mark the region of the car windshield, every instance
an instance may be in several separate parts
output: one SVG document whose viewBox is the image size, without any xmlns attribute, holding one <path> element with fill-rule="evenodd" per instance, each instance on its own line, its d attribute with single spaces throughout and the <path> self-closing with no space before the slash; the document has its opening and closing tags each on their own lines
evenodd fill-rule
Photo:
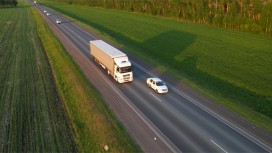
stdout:
<svg viewBox="0 0 272 153">
<path fill-rule="evenodd" d="M 132 70 L 131 66 L 127 67 L 123 67 L 119 69 L 119 72 L 122 73 L 131 72 Z"/>
<path fill-rule="evenodd" d="M 161 81 L 155 83 L 157 84 L 155 85 L 160 86 L 164 86 L 165 84 Z"/>
</svg>

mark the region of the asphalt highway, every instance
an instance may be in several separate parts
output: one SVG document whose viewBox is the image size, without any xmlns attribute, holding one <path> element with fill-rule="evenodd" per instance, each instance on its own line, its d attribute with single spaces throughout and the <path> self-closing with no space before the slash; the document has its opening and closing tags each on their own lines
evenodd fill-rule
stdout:
<svg viewBox="0 0 272 153">
<path fill-rule="evenodd" d="M 139 63 L 132 60 L 134 78 L 133 82 L 129 83 L 120 84 L 114 81 L 112 77 L 108 76 L 102 68 L 98 66 L 96 68 L 104 74 L 109 83 L 120 91 L 130 100 L 127 102 L 136 107 L 139 112 L 157 129 L 162 136 L 158 138 L 167 139 L 165 142 L 172 146 L 175 152 L 239 152 L 256 153 L 267 152 L 271 152 L 270 148 L 263 144 L 258 140 L 233 124 L 224 119 L 201 104 L 201 102 L 195 100 L 181 91 L 175 88 L 175 84 L 166 83 L 169 88 L 169 93 L 165 94 L 158 94 L 146 86 L 146 79 L 149 77 L 157 77 L 156 75 Z M 87 58 L 92 62 L 93 61 L 89 53 L 89 41 L 95 39 L 92 35 L 80 27 L 76 25 L 71 21 L 56 13 L 40 5 L 36 7 L 42 12 L 46 9 L 51 15 L 47 16 L 59 29 Z M 62 24 L 56 24 L 56 19 L 61 19 Z"/>
</svg>

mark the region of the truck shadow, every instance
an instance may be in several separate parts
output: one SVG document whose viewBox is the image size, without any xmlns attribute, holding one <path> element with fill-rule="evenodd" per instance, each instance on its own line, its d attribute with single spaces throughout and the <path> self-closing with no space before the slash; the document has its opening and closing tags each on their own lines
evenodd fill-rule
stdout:
<svg viewBox="0 0 272 153">
<path fill-rule="evenodd" d="M 196 35 L 191 33 L 186 32 L 177 30 L 171 30 L 162 33 L 141 43 L 139 43 L 139 46 L 142 46 L 142 50 L 146 53 L 150 55 L 149 56 L 154 58 L 155 59 L 159 59 L 165 62 L 170 64 L 173 61 L 175 61 L 175 57 L 181 53 L 186 50 L 186 48 L 192 44 L 195 41 Z"/>
</svg>

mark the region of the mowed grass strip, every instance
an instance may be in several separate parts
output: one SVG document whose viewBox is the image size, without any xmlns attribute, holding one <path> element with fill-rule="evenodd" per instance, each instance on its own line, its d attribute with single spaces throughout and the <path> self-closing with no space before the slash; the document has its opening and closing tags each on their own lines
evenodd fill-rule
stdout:
<svg viewBox="0 0 272 153">
<path fill-rule="evenodd" d="M 264 36 L 250 34 L 215 28 L 204 25 L 200 25 L 178 21 L 171 19 L 157 17 L 134 13 L 75 5 L 64 4 L 60 3 L 46 1 L 45 5 L 50 7 L 86 25 L 91 29 L 106 38 L 120 45 L 120 47 L 146 60 L 163 69 L 165 73 L 169 73 L 173 74 L 178 78 L 230 108 L 234 110 L 255 123 L 272 131 L 272 68 L 272 54 L 271 50 L 272 38 Z"/>
<path fill-rule="evenodd" d="M 77 152 L 78 150 L 74 139 L 72 127 L 69 123 L 68 117 L 57 92 L 50 66 L 37 34 L 37 28 L 32 13 L 30 5 L 25 2 L 20 2 L 18 8 L 1 8 L 0 11 L 0 72 L 0 152 Z"/>
<path fill-rule="evenodd" d="M 75 64 L 70 56 L 56 38 L 50 29 L 44 25 L 47 25 L 33 8 L 33 12 L 38 28 L 38 32 L 40 39 L 41 39 L 53 72 L 58 91 L 68 111 L 75 133 L 77 142 L 80 146 L 80 151 L 85 152 L 117 152 L 115 153 L 128 152 L 141 152 L 139 146 L 135 144 L 121 125 L 114 116 L 100 96 L 85 77 L 76 64 Z M 103 148 L 107 145 L 109 147 L 108 151 Z"/>
</svg>

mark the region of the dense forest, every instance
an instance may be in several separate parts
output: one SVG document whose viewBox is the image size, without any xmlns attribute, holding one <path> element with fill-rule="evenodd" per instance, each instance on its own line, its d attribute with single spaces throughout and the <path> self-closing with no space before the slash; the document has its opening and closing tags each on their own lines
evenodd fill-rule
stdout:
<svg viewBox="0 0 272 153">
<path fill-rule="evenodd" d="M 272 0 L 67 0 L 58 0 L 61 1 L 65 1 L 71 4 L 74 3 L 74 4 L 87 5 L 93 7 L 101 7 L 111 9 L 123 10 L 133 12 L 138 12 L 145 13 L 153 15 L 157 15 L 170 17 L 174 17 L 180 20 L 185 20 L 200 23 L 242 31 L 257 33 L 261 34 L 272 35 Z"/>
<path fill-rule="evenodd" d="M 0 0 L 0 8 L 3 7 L 17 7 L 18 2 L 16 1 L 18 0 Z"/>
</svg>

